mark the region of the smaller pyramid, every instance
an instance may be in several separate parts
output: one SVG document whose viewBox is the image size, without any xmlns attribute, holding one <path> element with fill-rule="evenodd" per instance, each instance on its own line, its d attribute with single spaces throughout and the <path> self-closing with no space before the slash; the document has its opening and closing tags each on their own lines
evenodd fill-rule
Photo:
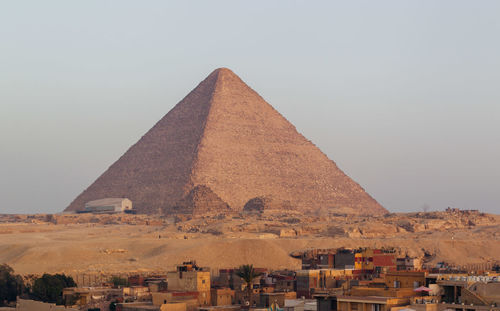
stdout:
<svg viewBox="0 0 500 311">
<path fill-rule="evenodd" d="M 172 208 L 171 212 L 175 213 L 190 214 L 196 215 L 208 213 L 215 213 L 228 212 L 231 210 L 229 205 L 224 201 L 215 193 L 208 187 L 204 185 L 198 185 L 192 189 L 189 193 Z"/>
</svg>

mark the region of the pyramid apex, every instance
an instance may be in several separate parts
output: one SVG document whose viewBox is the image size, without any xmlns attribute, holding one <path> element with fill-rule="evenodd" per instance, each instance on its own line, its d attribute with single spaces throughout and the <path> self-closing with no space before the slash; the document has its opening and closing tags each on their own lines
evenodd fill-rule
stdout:
<svg viewBox="0 0 500 311">
<path fill-rule="evenodd" d="M 221 67 L 214 70 L 217 72 L 222 72 L 235 73 L 232 70 L 226 67 Z"/>
<path fill-rule="evenodd" d="M 221 67 L 216 69 L 212 72 L 212 74 L 216 74 L 220 77 L 221 76 L 238 76 L 230 69 L 225 67 Z"/>
</svg>

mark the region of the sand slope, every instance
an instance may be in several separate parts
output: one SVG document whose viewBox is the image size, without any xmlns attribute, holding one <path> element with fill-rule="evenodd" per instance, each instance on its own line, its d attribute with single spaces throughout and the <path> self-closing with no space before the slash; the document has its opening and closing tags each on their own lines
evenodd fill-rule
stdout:
<svg viewBox="0 0 500 311">
<path fill-rule="evenodd" d="M 161 271 L 173 268 L 177 264 L 185 260 L 194 259 L 201 265 L 215 268 L 234 267 L 248 262 L 260 267 L 300 269 L 300 261 L 290 256 L 291 252 L 314 248 L 350 247 L 354 248 L 366 246 L 379 247 L 396 247 L 402 255 L 406 253 L 412 256 L 423 256 L 425 251 L 432 255 L 429 259 L 435 261 L 442 260 L 458 264 L 492 262 L 500 259 L 500 232 L 498 222 L 474 228 L 412 232 L 400 232 L 373 237 L 344 235 L 331 237 L 311 234 L 287 238 L 279 238 L 278 233 L 273 233 L 274 228 L 281 224 L 260 220 L 250 221 L 242 219 L 217 221 L 210 224 L 207 220 L 200 219 L 175 224 L 149 225 L 85 223 L 81 224 L 23 223 L 8 223 L 0 224 L 0 263 L 9 263 L 18 273 L 91 272 Z M 194 221 L 225 231 L 217 235 L 193 231 Z M 300 224 L 292 224 L 289 228 L 298 228 Z"/>
</svg>

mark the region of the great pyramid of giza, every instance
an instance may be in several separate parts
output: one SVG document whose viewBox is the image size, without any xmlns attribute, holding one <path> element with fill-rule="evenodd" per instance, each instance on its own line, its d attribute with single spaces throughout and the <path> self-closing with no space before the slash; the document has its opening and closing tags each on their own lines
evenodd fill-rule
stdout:
<svg viewBox="0 0 500 311">
<path fill-rule="evenodd" d="M 169 112 L 135 144 L 67 207 L 66 211 L 81 210 L 86 202 L 107 197 L 126 197 L 132 200 L 134 207 L 138 212 L 151 213 L 172 208 L 190 193 L 193 188 L 199 185 L 207 186 L 234 210 L 242 210 L 247 201 L 256 197 L 267 197 L 288 202 L 298 211 L 310 212 L 322 208 L 330 208 L 333 212 L 371 215 L 388 213 L 385 209 L 379 204 L 312 143 L 300 134 L 293 125 L 229 69 L 221 68 L 214 71 Z"/>
</svg>

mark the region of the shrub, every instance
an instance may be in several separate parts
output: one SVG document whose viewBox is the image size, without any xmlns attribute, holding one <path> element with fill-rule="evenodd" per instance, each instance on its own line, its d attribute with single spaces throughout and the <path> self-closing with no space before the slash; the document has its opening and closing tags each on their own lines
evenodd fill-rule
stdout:
<svg viewBox="0 0 500 311">
<path fill-rule="evenodd" d="M 129 286 L 129 284 L 128 279 L 119 277 L 120 276 L 114 276 L 108 281 L 113 284 L 114 287 L 120 287 Z"/>
<path fill-rule="evenodd" d="M 58 305 L 64 304 L 62 293 L 63 289 L 69 287 L 76 287 L 76 283 L 74 281 L 72 277 L 61 274 L 49 275 L 51 274 L 44 274 L 43 276 L 35 280 L 32 287 L 32 296 L 37 300 L 45 302 L 55 303 Z"/>
<path fill-rule="evenodd" d="M 2 264 L 0 267 L 0 306 L 3 306 L 12 301 L 16 301 L 17 296 L 21 294 L 24 290 L 24 284 L 22 278 L 18 275 L 14 275 L 14 272 L 12 268 L 6 264 Z"/>
</svg>

